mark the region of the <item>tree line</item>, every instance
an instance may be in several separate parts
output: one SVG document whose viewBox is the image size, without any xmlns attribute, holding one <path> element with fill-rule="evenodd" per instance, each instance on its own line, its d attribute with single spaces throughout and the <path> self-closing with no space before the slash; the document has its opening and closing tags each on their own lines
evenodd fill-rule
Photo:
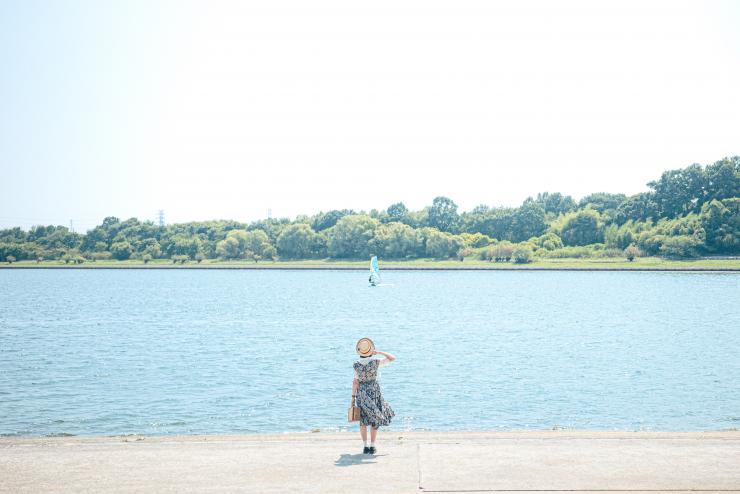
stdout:
<svg viewBox="0 0 740 494">
<path fill-rule="evenodd" d="M 474 257 L 495 262 L 528 262 L 535 258 L 625 257 L 631 260 L 642 255 L 688 258 L 706 255 L 740 255 L 740 155 L 704 166 L 697 164 L 663 173 L 660 178 L 648 183 L 648 191 L 629 196 L 610 193 L 594 193 L 577 200 L 560 193 L 543 192 L 528 198 L 518 207 L 494 207 L 482 205 L 461 213 L 453 199 L 439 196 L 429 206 L 413 212 L 401 202 L 390 205 L 385 210 L 357 211 L 346 209 L 299 216 L 294 219 L 266 219 L 249 223 L 223 220 L 172 224 L 161 227 L 149 221 L 108 217 L 99 225 L 84 234 L 74 233 L 64 226 L 34 226 L 27 231 L 18 227 L 0 230 L 0 260 L 58 260 L 75 263 L 112 259 L 120 260 L 137 259 L 147 262 L 156 259 L 169 259 L 173 262 L 202 261 L 206 259 L 236 260 L 317 259 L 367 259 L 371 254 L 387 259 L 437 258 L 442 259 Z"/>
</svg>

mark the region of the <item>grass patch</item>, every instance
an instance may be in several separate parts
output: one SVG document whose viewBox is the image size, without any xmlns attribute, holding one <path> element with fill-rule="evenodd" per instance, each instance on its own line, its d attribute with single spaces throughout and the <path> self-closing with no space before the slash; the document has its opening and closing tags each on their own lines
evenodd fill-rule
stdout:
<svg viewBox="0 0 740 494">
<path fill-rule="evenodd" d="M 655 257 L 642 257 L 631 262 L 621 258 L 558 258 L 536 259 L 529 264 L 498 263 L 472 259 L 463 261 L 426 259 L 380 261 L 381 269 L 471 269 L 494 270 L 563 269 L 606 270 L 701 270 L 740 271 L 740 259 L 716 259 L 708 258 L 688 260 L 672 260 Z M 83 263 L 78 265 L 66 264 L 61 261 L 18 261 L 12 264 L 0 263 L 0 268 L 53 268 L 84 269 L 104 268 L 191 269 L 203 268 L 268 269 L 368 269 L 368 260 L 336 260 L 332 259 L 283 261 L 233 261 L 205 260 L 200 263 L 190 261 L 184 264 L 173 264 L 171 260 L 161 259 L 151 261 L 147 264 L 139 260 L 116 261 L 110 260 Z"/>
</svg>

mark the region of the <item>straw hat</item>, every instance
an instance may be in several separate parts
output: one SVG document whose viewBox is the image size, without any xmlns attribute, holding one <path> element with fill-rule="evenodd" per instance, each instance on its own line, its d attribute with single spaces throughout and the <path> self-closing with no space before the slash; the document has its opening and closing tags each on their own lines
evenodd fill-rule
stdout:
<svg viewBox="0 0 740 494">
<path fill-rule="evenodd" d="M 362 357 L 366 357 L 371 356 L 373 351 L 375 350 L 375 346 L 372 340 L 368 338 L 361 338 L 356 345 L 356 350 L 358 354 Z"/>
</svg>

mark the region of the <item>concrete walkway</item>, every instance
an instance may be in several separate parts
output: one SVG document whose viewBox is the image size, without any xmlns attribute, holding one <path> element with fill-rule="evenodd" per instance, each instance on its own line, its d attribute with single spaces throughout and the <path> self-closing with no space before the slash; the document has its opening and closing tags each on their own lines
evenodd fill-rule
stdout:
<svg viewBox="0 0 740 494">
<path fill-rule="evenodd" d="M 0 492 L 243 492 L 378 493 L 552 491 L 671 491 L 740 492 L 740 432 L 684 433 L 647 433 L 540 431 L 501 433 L 381 433 L 378 456 L 357 454 L 362 445 L 356 434 L 304 434 L 240 436 L 138 437 L 0 439 Z"/>
</svg>

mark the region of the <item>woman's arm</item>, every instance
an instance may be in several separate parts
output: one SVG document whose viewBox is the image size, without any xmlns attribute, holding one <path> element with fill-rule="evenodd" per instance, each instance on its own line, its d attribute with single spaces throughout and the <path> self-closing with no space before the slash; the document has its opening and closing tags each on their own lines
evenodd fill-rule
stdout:
<svg viewBox="0 0 740 494">
<path fill-rule="evenodd" d="M 356 377 L 353 381 L 352 386 L 352 394 L 353 400 L 357 393 L 358 384 L 358 380 Z"/>
<path fill-rule="evenodd" d="M 396 357 L 386 352 L 378 351 L 374 351 L 373 354 L 376 355 L 382 355 L 390 362 L 394 362 L 392 361 L 396 360 Z"/>
</svg>

